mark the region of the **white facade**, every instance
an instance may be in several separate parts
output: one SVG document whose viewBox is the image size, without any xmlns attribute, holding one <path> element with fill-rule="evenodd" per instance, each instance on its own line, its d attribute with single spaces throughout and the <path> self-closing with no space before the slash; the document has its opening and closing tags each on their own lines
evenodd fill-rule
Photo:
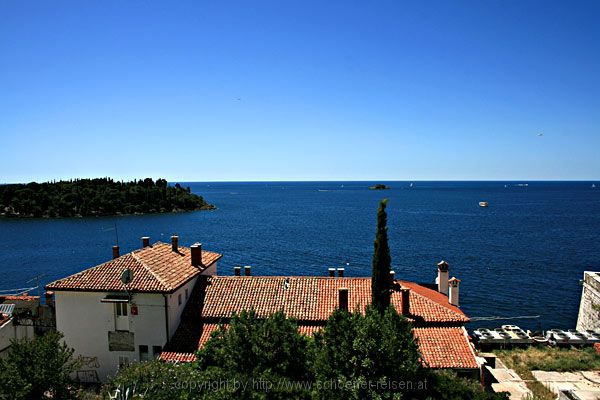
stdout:
<svg viewBox="0 0 600 400">
<path fill-rule="evenodd" d="M 577 323 L 576 329 L 580 330 L 600 330 L 600 272 L 585 271 L 584 273 L 583 286 Z"/>
<path fill-rule="evenodd" d="M 83 366 L 77 373 L 76 378 L 87 382 L 104 382 L 110 377 L 116 375 L 120 364 L 147 360 L 156 357 L 177 329 L 184 308 L 198 278 L 195 277 L 172 293 L 131 293 L 130 303 L 116 302 L 112 299 L 108 300 L 106 296 L 117 295 L 122 296 L 126 293 L 61 290 L 55 290 L 56 326 L 58 331 L 63 333 L 66 344 L 75 350 L 75 356 L 82 356 Z M 216 273 L 216 262 L 201 273 L 205 275 Z"/>
<path fill-rule="evenodd" d="M 11 340 L 16 339 L 27 338 L 32 339 L 34 336 L 34 331 L 31 320 L 29 320 L 30 325 L 27 326 L 23 325 L 14 325 L 14 319 L 11 318 L 3 323 L 0 327 L 0 357 L 5 357 L 11 344 Z"/>
</svg>

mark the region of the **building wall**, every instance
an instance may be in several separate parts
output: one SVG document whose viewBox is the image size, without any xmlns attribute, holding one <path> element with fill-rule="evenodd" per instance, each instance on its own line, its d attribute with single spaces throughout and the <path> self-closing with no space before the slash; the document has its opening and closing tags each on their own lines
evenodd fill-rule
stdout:
<svg viewBox="0 0 600 400">
<path fill-rule="evenodd" d="M 21 325 L 17 326 L 14 325 L 14 320 L 10 319 L 0 326 L 0 358 L 5 357 L 7 353 L 11 343 L 11 339 L 33 338 L 34 334 L 33 330 L 33 326 L 25 326 Z M 28 323 L 32 323 L 29 320 Z"/>
<path fill-rule="evenodd" d="M 585 271 L 584 274 L 583 287 L 577 323 L 577 330 L 600 330 L 600 277 L 598 272 Z"/>
<path fill-rule="evenodd" d="M 191 294 L 195 284 L 196 284 L 198 278 L 196 277 L 183 286 L 178 290 L 171 294 L 167 295 L 168 299 L 169 319 L 169 339 L 172 337 L 176 330 L 179 325 L 181 319 L 181 315 L 184 309 L 187 302 L 187 299 L 185 295 L 185 291 L 188 290 L 188 299 Z M 179 304 L 179 296 L 181 296 L 181 304 Z"/>
<path fill-rule="evenodd" d="M 163 346 L 167 343 L 164 298 L 162 294 L 140 294 L 136 293 L 132 295 L 132 305 L 137 306 L 138 315 L 131 315 L 131 306 L 128 313 L 129 329 L 133 337 L 133 345 L 130 351 L 109 351 L 109 332 L 115 333 L 115 303 L 104 303 L 100 301 L 109 293 L 96 292 L 56 291 L 55 296 L 57 330 L 63 333 L 65 342 L 75 350 L 75 355 L 83 357 L 84 365 L 76 376 L 83 381 L 106 381 L 107 377 L 117 373 L 119 365 L 119 357 L 127 357 L 129 362 L 139 361 L 139 345 L 147 345 L 151 354 L 153 346 Z"/>
</svg>

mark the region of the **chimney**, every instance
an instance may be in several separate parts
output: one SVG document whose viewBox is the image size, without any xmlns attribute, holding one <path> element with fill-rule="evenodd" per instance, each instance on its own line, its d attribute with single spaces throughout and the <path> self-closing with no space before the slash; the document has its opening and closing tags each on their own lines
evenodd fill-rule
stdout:
<svg viewBox="0 0 600 400">
<path fill-rule="evenodd" d="M 239 266 L 235 266 L 234 269 L 234 275 L 236 276 L 240 276 L 241 274 L 241 267 Z"/>
<path fill-rule="evenodd" d="M 172 247 L 172 251 L 177 252 L 179 252 L 178 240 L 178 236 L 176 235 L 172 235 L 174 236 L 171 236 Z"/>
<path fill-rule="evenodd" d="M 339 309 L 342 310 L 348 311 L 348 288 L 343 287 L 338 289 L 339 293 Z"/>
<path fill-rule="evenodd" d="M 390 280 L 392 284 L 395 282 L 395 271 L 391 270 L 389 273 L 390 277 Z"/>
<path fill-rule="evenodd" d="M 344 277 L 344 275 L 345 269 L 343 268 L 337 268 L 338 276 L 339 277 Z"/>
<path fill-rule="evenodd" d="M 113 247 L 112 245 L 112 254 L 114 260 L 120 256 L 120 249 L 118 245 L 114 245 Z"/>
<path fill-rule="evenodd" d="M 328 271 L 329 277 L 335 277 L 335 268 L 328 268 Z"/>
<path fill-rule="evenodd" d="M 437 264 L 438 268 L 438 275 L 437 280 L 438 288 L 438 292 L 448 295 L 448 278 L 449 274 L 448 271 L 449 267 L 448 263 L 442 260 L 441 262 Z"/>
<path fill-rule="evenodd" d="M 143 237 L 142 238 L 142 244 L 144 248 L 150 246 L 150 237 L 145 236 Z"/>
<path fill-rule="evenodd" d="M 53 300 L 54 292 L 50 291 L 46 291 L 45 294 L 45 302 L 47 306 L 52 306 L 54 305 Z"/>
<path fill-rule="evenodd" d="M 410 289 L 408 288 L 401 288 L 401 314 L 405 316 L 411 315 L 410 314 Z"/>
<path fill-rule="evenodd" d="M 459 305 L 459 286 L 460 280 L 455 277 L 451 278 L 448 282 L 450 286 L 449 293 L 449 303 L 458 307 Z"/>
<path fill-rule="evenodd" d="M 202 244 L 197 242 L 190 247 L 191 253 L 191 262 L 192 266 L 201 267 L 203 266 L 202 259 Z"/>
<path fill-rule="evenodd" d="M 244 269 L 245 272 L 245 276 L 251 276 L 251 266 L 245 266 Z"/>
</svg>

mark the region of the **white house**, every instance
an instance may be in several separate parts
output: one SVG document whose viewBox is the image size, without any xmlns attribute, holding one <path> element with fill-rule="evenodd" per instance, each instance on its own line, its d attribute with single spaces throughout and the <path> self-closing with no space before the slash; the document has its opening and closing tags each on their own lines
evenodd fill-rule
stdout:
<svg viewBox="0 0 600 400">
<path fill-rule="evenodd" d="M 34 338 L 34 325 L 33 320 L 38 310 L 40 304 L 38 296 L 31 296 L 24 294 L 22 295 L 8 295 L 0 296 L 0 357 L 5 357 L 11 345 L 11 340 L 26 338 Z"/>
<path fill-rule="evenodd" d="M 171 244 L 159 242 L 151 245 L 148 237 L 142 238 L 143 247 L 125 255 L 120 255 L 118 246 L 113 246 L 113 260 L 49 284 L 45 289 L 55 291 L 56 328 L 63 333 L 65 342 L 82 358 L 84 365 L 77 375 L 78 380 L 90 382 L 103 382 L 110 376 L 115 375 L 121 365 L 136 361 L 144 361 L 158 356 L 179 325 L 182 312 L 200 275 L 217 275 L 217 262 L 223 255 L 212 252 L 204 251 L 198 242 L 189 248 L 178 245 L 178 237 L 173 235 Z M 127 274 L 132 278 L 128 283 Z"/>
</svg>

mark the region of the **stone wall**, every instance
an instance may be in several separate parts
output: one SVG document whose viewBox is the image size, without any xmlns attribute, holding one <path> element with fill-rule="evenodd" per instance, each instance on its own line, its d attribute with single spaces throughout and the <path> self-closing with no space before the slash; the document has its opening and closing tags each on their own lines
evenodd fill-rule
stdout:
<svg viewBox="0 0 600 400">
<path fill-rule="evenodd" d="M 586 271 L 584 274 L 583 287 L 577 323 L 577 330 L 600 330 L 600 273 Z"/>
</svg>

